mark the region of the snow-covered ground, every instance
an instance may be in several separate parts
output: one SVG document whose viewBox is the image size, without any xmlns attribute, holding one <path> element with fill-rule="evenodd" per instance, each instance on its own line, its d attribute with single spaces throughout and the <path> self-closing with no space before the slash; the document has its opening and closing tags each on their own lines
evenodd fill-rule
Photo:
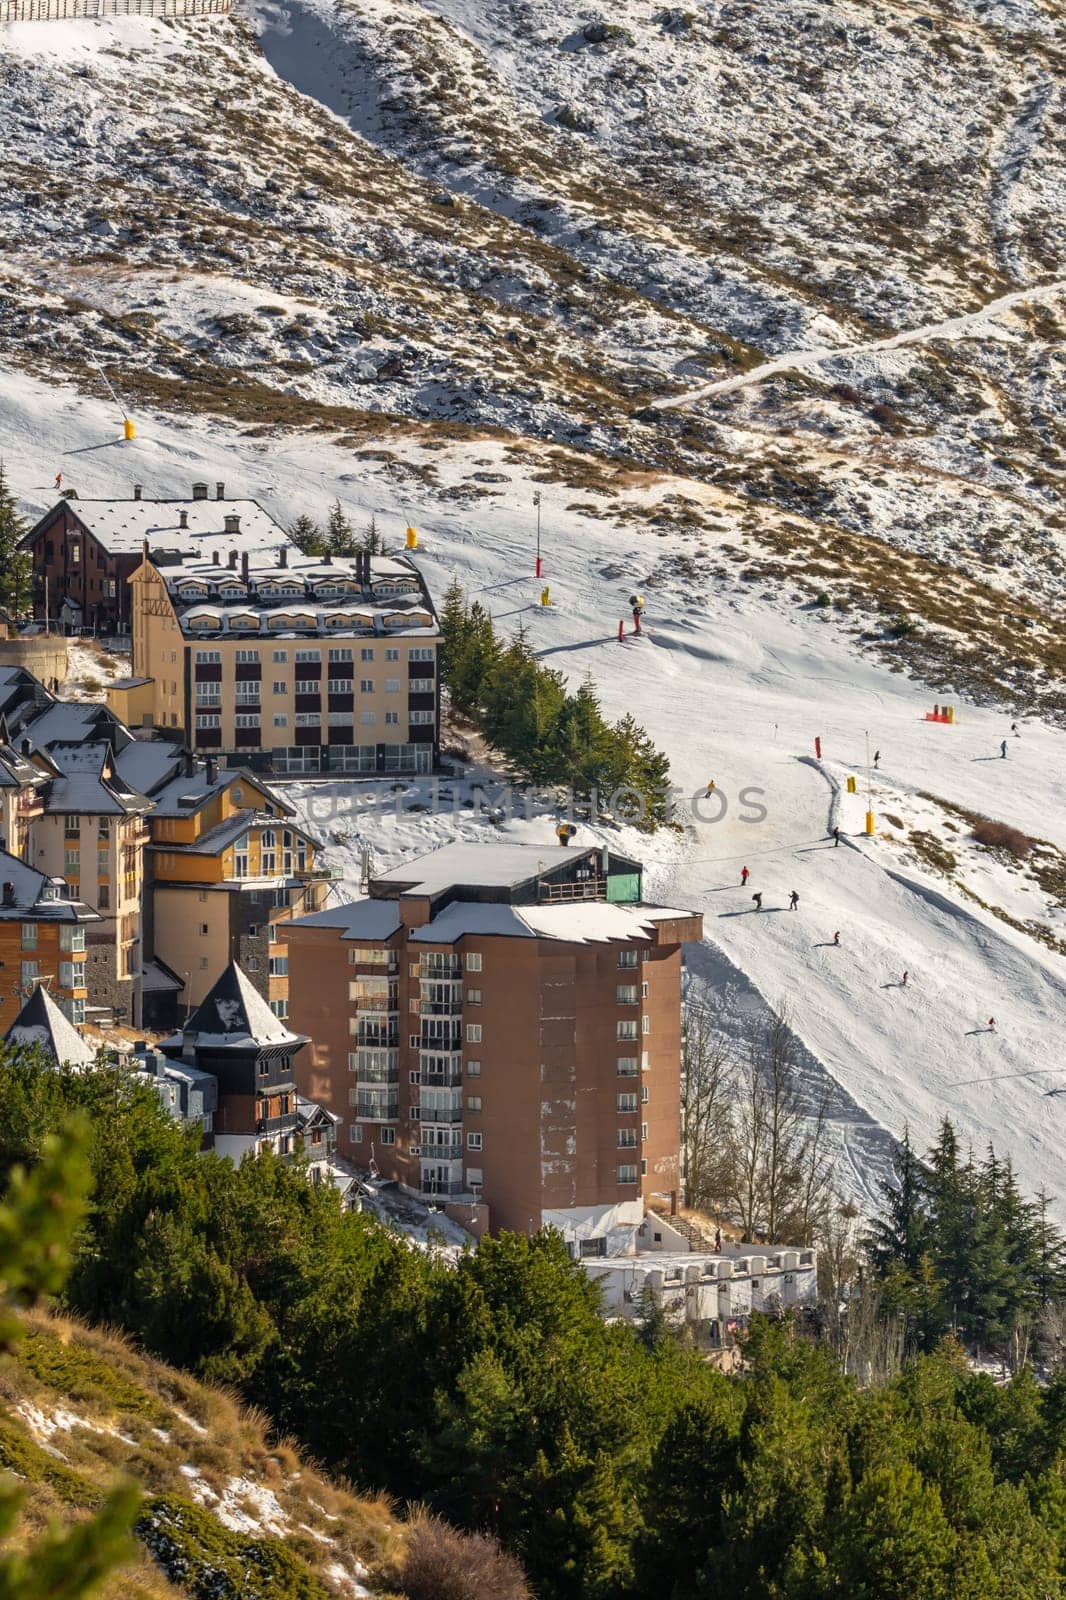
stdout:
<svg viewBox="0 0 1066 1600">
<path fill-rule="evenodd" d="M 812 1100 L 830 1091 L 841 1187 L 867 1203 L 889 1152 L 886 1137 L 909 1125 L 920 1143 L 948 1113 L 978 1149 L 990 1140 L 1013 1157 L 1023 1186 L 1057 1188 L 1063 1102 L 1044 1090 L 1063 1079 L 1011 1076 L 1064 1062 L 1066 959 L 966 897 L 893 838 L 939 827 L 929 795 L 1008 823 L 1066 850 L 1066 733 L 1032 719 L 1014 740 L 1007 715 L 957 702 L 954 727 L 924 721 L 932 697 L 864 655 L 835 612 L 795 605 L 781 586 L 704 572 L 697 584 L 679 563 L 692 549 L 681 532 L 643 525 L 640 508 L 670 485 L 637 485 L 626 494 L 629 523 L 566 507 L 563 496 L 523 475 L 500 444 L 394 444 L 406 460 L 434 465 L 434 485 L 415 503 L 406 475 L 397 489 L 388 461 L 354 463 L 349 448 L 323 437 L 283 435 L 264 440 L 222 424 L 139 415 L 136 441 L 115 444 L 109 408 L 74 392 L 8 373 L 0 379 L 0 429 L 8 472 L 28 511 L 47 503 L 46 485 L 61 462 L 84 494 L 121 494 L 136 479 L 148 494 L 185 493 L 193 478 L 222 479 L 287 522 L 303 510 L 319 514 L 336 493 L 356 523 L 371 516 L 398 543 L 408 519 L 421 529 L 421 562 L 438 597 L 454 574 L 508 628 L 523 623 L 542 659 L 575 681 L 589 671 L 611 717 L 632 711 L 669 755 L 681 798 L 684 832 L 620 836 L 646 860 L 650 896 L 703 911 L 706 939 L 689 953 L 690 982 L 708 994 L 727 1030 L 763 1004 L 786 1003 L 803 1051 Z M 488 837 L 493 824 L 461 805 L 441 816 L 426 811 L 428 784 L 412 788 L 393 817 L 354 814 L 355 785 L 305 785 L 289 788 L 355 893 L 361 845 L 370 844 L 380 864 L 453 836 Z M 1021 922 L 1022 882 L 996 860 L 980 875 L 954 834 L 937 834 L 959 851 L 968 884 Z M 542 611 L 533 572 L 534 488 L 543 492 L 543 545 L 554 610 Z M 616 627 L 634 586 L 647 598 L 646 636 L 619 645 Z M 867 749 L 882 752 L 872 783 L 878 837 L 863 836 Z M 543 811 L 509 826 L 515 837 L 551 839 L 551 818 Z M 480 475 L 492 478 L 492 495 L 472 502 L 459 493 Z M 1061 914 L 1036 897 L 1032 914 L 1062 930 Z M 713 777 L 720 799 L 692 805 Z M 858 795 L 839 794 L 849 773 L 859 776 Z M 749 900 L 754 887 L 766 897 L 761 915 Z M 845 837 L 837 849 L 828 834 L 836 823 Z M 801 895 L 797 912 L 786 909 L 792 888 Z M 738 882 L 745 864 L 753 876 L 747 891 Z"/>
</svg>

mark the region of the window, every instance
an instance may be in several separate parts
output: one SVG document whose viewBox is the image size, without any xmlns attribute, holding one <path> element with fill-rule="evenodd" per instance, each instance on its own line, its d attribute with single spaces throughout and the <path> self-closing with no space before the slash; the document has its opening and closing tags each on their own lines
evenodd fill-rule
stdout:
<svg viewBox="0 0 1066 1600">
<path fill-rule="evenodd" d="M 319 695 L 321 687 L 320 680 L 316 678 L 312 679 L 297 679 L 294 686 L 296 695 Z"/>
<path fill-rule="evenodd" d="M 385 688 L 387 693 L 398 693 L 400 690 L 400 680 L 396 678 L 387 678 L 385 681 Z"/>
<path fill-rule="evenodd" d="M 480 1096 L 472 1095 L 467 1097 L 467 1109 L 471 1112 L 480 1113 L 482 1109 L 482 1101 Z"/>
<path fill-rule="evenodd" d="M 263 850 L 261 854 L 260 876 L 274 876 L 277 870 L 277 855 L 276 851 L 269 851 Z"/>
<path fill-rule="evenodd" d="M 350 694 L 352 690 L 352 680 L 347 678 L 332 678 L 327 680 L 327 691 L 331 694 Z"/>
<path fill-rule="evenodd" d="M 317 649 L 311 650 L 306 649 L 295 651 L 295 659 L 296 663 L 319 663 L 321 659 L 321 652 Z"/>
<path fill-rule="evenodd" d="M 375 658 L 375 651 L 373 647 L 363 647 L 360 651 L 360 658 L 361 662 L 373 662 Z"/>
<path fill-rule="evenodd" d="M 399 721 L 399 712 L 386 710 L 385 715 L 385 725 L 392 726 L 398 725 Z"/>
<path fill-rule="evenodd" d="M 328 662 L 332 663 L 337 662 L 351 662 L 353 659 L 353 651 L 349 648 L 332 648 L 328 650 Z"/>
<path fill-rule="evenodd" d="M 275 1016 L 282 1020 L 287 1019 L 288 1015 L 289 1002 L 287 998 L 275 999 L 269 1002 L 271 1010 Z"/>
<path fill-rule="evenodd" d="M 468 1023 L 466 1026 L 466 1038 L 467 1042 L 475 1042 L 480 1043 L 482 1040 L 482 1025 L 474 1023 Z"/>
<path fill-rule="evenodd" d="M 391 1146 L 396 1144 L 396 1130 L 388 1127 L 382 1127 L 379 1131 L 380 1137 L 380 1141 L 383 1146 Z"/>
<path fill-rule="evenodd" d="M 80 870 L 80 849 L 76 848 L 69 848 L 64 850 L 64 864 L 66 873 L 78 873 Z"/>
<path fill-rule="evenodd" d="M 234 876 L 238 878 L 246 878 L 249 874 L 249 857 L 245 843 L 244 847 L 234 854 Z"/>
<path fill-rule="evenodd" d="M 618 1075 L 625 1076 L 637 1076 L 639 1072 L 639 1064 L 636 1057 L 619 1057 L 617 1061 L 617 1069 Z"/>
<path fill-rule="evenodd" d="M 409 714 L 409 720 L 412 725 L 429 725 L 433 723 L 434 719 L 434 712 L 431 710 L 412 710 Z"/>
<path fill-rule="evenodd" d="M 409 660 L 418 662 L 425 661 L 433 661 L 434 657 L 434 649 L 427 647 L 412 647 L 409 652 Z"/>
<path fill-rule="evenodd" d="M 619 1114 L 630 1114 L 637 1112 L 637 1096 L 635 1092 L 620 1092 L 617 1096 L 617 1110 Z"/>
<path fill-rule="evenodd" d="M 199 926 L 199 931 L 201 936 L 207 936 L 209 933 L 209 923 L 201 923 Z"/>
<path fill-rule="evenodd" d="M 288 684 L 283 680 L 274 680 L 272 687 L 272 692 L 276 695 L 285 695 L 288 691 Z"/>
<path fill-rule="evenodd" d="M 220 683 L 196 681 L 195 690 L 195 697 L 197 706 L 206 705 L 219 705 L 221 701 L 221 687 Z"/>
<path fill-rule="evenodd" d="M 420 1036 L 417 1034 L 409 1035 L 409 1044 L 412 1049 L 417 1049 L 420 1044 Z"/>
<path fill-rule="evenodd" d="M 621 968 L 630 968 L 638 966 L 639 962 L 639 952 L 635 949 L 623 949 L 618 952 L 617 964 Z"/>
<path fill-rule="evenodd" d="M 364 678 L 360 680 L 360 692 L 366 694 L 373 694 L 375 687 L 374 680 Z"/>
<path fill-rule="evenodd" d="M 648 1122 L 641 1122 L 641 1131 L 640 1136 L 642 1142 L 646 1142 L 648 1138 Z"/>
<path fill-rule="evenodd" d="M 650 1017 L 647 1015 L 643 1015 L 641 1019 L 641 1032 L 647 1035 L 650 1031 Z"/>
<path fill-rule="evenodd" d="M 483 1136 L 481 1132 L 468 1132 L 467 1137 L 467 1145 L 468 1149 L 479 1151 L 483 1149 Z"/>
<path fill-rule="evenodd" d="M 470 1005 L 480 1005 L 482 1001 L 482 989 L 468 988 L 466 992 L 466 1002 Z"/>
<path fill-rule="evenodd" d="M 25 950 L 36 950 L 38 941 L 38 925 L 34 922 L 26 922 L 21 925 L 21 948 Z"/>
<path fill-rule="evenodd" d="M 616 1003 L 621 1004 L 636 1004 L 638 1001 L 638 990 L 636 985 L 618 985 L 616 988 Z"/>
<path fill-rule="evenodd" d="M 221 716 L 218 714 L 211 714 L 198 712 L 196 716 L 196 725 L 197 729 L 217 729 L 221 728 Z"/>
<path fill-rule="evenodd" d="M 274 664 L 285 664 L 288 660 L 288 652 L 285 650 L 275 650 L 273 653 L 273 660 Z"/>
<path fill-rule="evenodd" d="M 641 997 L 645 999 L 648 997 L 649 991 L 649 985 L 647 981 L 643 981 L 641 984 Z"/>
<path fill-rule="evenodd" d="M 283 728 L 287 727 L 288 721 L 287 715 L 283 714 L 276 714 L 273 719 L 273 726 L 276 728 Z"/>
<path fill-rule="evenodd" d="M 71 989 L 81 982 L 84 975 L 84 968 L 80 966 L 76 968 L 73 962 L 60 962 L 59 969 L 59 984 L 62 989 Z"/>
<path fill-rule="evenodd" d="M 243 713 L 235 713 L 235 727 L 239 728 L 252 729 L 259 728 L 261 724 L 261 719 L 259 714 Z"/>
<path fill-rule="evenodd" d="M 85 999 L 77 998 L 71 1001 L 71 1021 L 76 1025 L 80 1025 L 84 1023 L 85 1019 Z"/>
<path fill-rule="evenodd" d="M 409 1071 L 409 1083 L 413 1085 L 419 1085 L 421 1081 L 421 1073 L 417 1070 Z"/>
<path fill-rule="evenodd" d="M 288 976 L 288 960 L 287 956 L 275 956 L 269 958 L 269 976 L 273 977 Z"/>
<path fill-rule="evenodd" d="M 641 1103 L 646 1105 L 649 1101 L 649 1089 L 646 1084 L 641 1086 Z"/>
<path fill-rule="evenodd" d="M 469 972 L 482 972 L 482 954 L 479 952 L 470 951 L 466 953 L 466 970 Z"/>
<path fill-rule="evenodd" d="M 637 1182 L 638 1174 L 638 1170 L 636 1164 L 620 1164 L 617 1168 L 617 1182 L 620 1184 L 632 1184 Z"/>
<path fill-rule="evenodd" d="M 398 662 L 400 659 L 400 652 L 398 648 L 394 647 L 387 647 L 385 651 L 385 658 L 387 662 Z"/>
<path fill-rule="evenodd" d="M 634 1128 L 621 1128 L 618 1130 L 617 1143 L 619 1148 L 636 1148 L 637 1144 L 637 1130 Z"/>
<path fill-rule="evenodd" d="M 295 714 L 295 725 L 298 727 L 306 727 L 319 726 L 321 721 L 321 714 L 317 712 L 299 712 Z"/>
<path fill-rule="evenodd" d="M 197 650 L 194 654 L 194 659 L 196 664 L 221 664 L 221 652 L 217 650 Z"/>
<path fill-rule="evenodd" d="M 98 885 L 97 896 L 97 908 L 102 910 L 109 908 L 109 886 L 102 883 Z"/>
<path fill-rule="evenodd" d="M 616 1023 L 616 1036 L 618 1040 L 635 1040 L 638 1036 L 637 1022 L 635 1018 L 631 1020 L 621 1020 Z"/>
<path fill-rule="evenodd" d="M 245 959 L 244 967 L 247 972 L 258 972 L 259 968 L 259 962 L 257 957 L 249 957 Z"/>
<path fill-rule="evenodd" d="M 352 1124 L 349 1129 L 349 1135 L 351 1143 L 361 1143 L 363 1136 L 362 1126 L 359 1124 Z"/>
<path fill-rule="evenodd" d="M 39 963 L 35 960 L 23 960 L 21 964 L 21 976 L 23 984 L 31 982 L 39 976 Z"/>
<path fill-rule="evenodd" d="M 368 726 L 376 724 L 376 714 L 372 711 L 362 711 L 360 714 L 360 724 Z"/>
<path fill-rule="evenodd" d="M 246 664 L 258 664 L 260 659 L 259 651 L 256 649 L 238 649 L 235 653 L 235 658 L 237 663 Z"/>
</svg>

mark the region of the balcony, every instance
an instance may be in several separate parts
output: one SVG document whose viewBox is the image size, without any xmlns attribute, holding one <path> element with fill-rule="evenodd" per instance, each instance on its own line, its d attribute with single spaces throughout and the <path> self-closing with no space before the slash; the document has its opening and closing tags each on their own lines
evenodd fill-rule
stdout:
<svg viewBox="0 0 1066 1600">
<path fill-rule="evenodd" d="M 551 884 L 541 884 L 541 900 L 551 903 L 596 900 L 607 900 L 607 879 L 599 876 L 580 881 Z"/>
<path fill-rule="evenodd" d="M 377 1027 L 372 1024 L 368 1025 L 360 1024 L 355 1035 L 357 1047 L 372 1049 L 397 1049 L 399 1045 L 399 1036 L 398 1027 Z"/>
<path fill-rule="evenodd" d="M 463 1059 L 460 1051 L 446 1053 L 438 1052 L 420 1052 L 420 1081 L 423 1086 L 433 1086 L 453 1088 L 461 1086 L 463 1081 Z"/>
<path fill-rule="evenodd" d="M 357 1094 L 354 1105 L 355 1116 L 358 1120 L 370 1122 L 390 1122 L 398 1120 L 398 1100 L 368 1099 Z"/>
<path fill-rule="evenodd" d="M 421 956 L 419 962 L 419 975 L 422 980 L 459 980 L 462 976 L 462 967 L 461 958 L 434 954 Z"/>
<path fill-rule="evenodd" d="M 424 1143 L 426 1130 L 437 1125 L 455 1125 L 461 1123 L 463 1119 L 463 1110 L 461 1105 L 451 1107 L 427 1105 L 424 1091 L 421 1107 L 421 1123 Z"/>
<path fill-rule="evenodd" d="M 457 1020 L 453 1026 L 445 1028 L 440 1022 L 428 1022 L 423 1019 L 419 1047 L 420 1051 L 440 1054 L 460 1051 L 462 1046 L 462 1026 Z"/>
<path fill-rule="evenodd" d="M 361 994 L 352 997 L 352 1002 L 355 1007 L 357 1015 L 391 1015 L 398 1016 L 398 995 L 394 994 L 385 995 Z"/>
</svg>

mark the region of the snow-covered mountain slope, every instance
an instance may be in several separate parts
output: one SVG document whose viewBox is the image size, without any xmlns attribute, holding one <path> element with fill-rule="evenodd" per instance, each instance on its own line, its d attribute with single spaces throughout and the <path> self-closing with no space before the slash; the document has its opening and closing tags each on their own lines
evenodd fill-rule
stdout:
<svg viewBox="0 0 1066 1600">
<path fill-rule="evenodd" d="M 828 1094 L 842 1188 L 866 1203 L 906 1121 L 921 1142 L 947 1112 L 978 1148 L 990 1139 L 1013 1156 L 1023 1185 L 1059 1187 L 1061 1099 L 1046 1094 L 1063 1076 L 1012 1077 L 1066 1062 L 1066 958 L 1020 925 L 1032 920 L 1053 940 L 1064 937 L 1066 886 L 1051 874 L 1042 888 L 968 842 L 961 811 L 991 815 L 1066 851 L 1066 732 L 1027 718 L 1014 738 L 1007 714 L 958 701 L 955 727 L 923 721 L 933 697 L 891 666 L 858 655 L 846 616 L 799 601 L 779 582 L 747 582 L 678 529 L 648 522 L 660 499 L 699 493 L 692 480 L 632 481 L 611 498 L 589 494 L 582 509 L 497 441 L 394 440 L 380 460 L 355 459 L 345 437 L 243 430 L 228 422 L 141 413 L 136 441 L 116 441 L 110 404 L 8 372 L 0 382 L 0 431 L 10 473 L 29 503 L 46 504 L 50 477 L 59 466 L 83 495 L 102 494 L 136 478 L 152 493 L 182 493 L 197 476 L 258 498 L 284 521 L 339 494 L 356 523 L 371 516 L 397 541 L 409 516 L 421 528 L 423 565 L 437 593 L 456 575 L 508 627 L 523 622 L 543 660 L 575 679 L 590 671 L 610 715 L 633 711 L 670 755 L 685 830 L 619 840 L 646 857 L 651 895 L 703 910 L 707 940 L 689 955 L 692 984 L 709 996 L 727 1030 L 764 1005 L 786 1001 L 802 1047 L 812 1105 Z M 360 809 L 357 785 L 295 787 L 291 792 L 354 893 L 364 843 L 384 862 L 453 836 L 486 837 L 490 824 L 452 800 L 435 816 L 425 784 L 377 815 Z M 542 611 L 533 572 L 534 488 L 543 492 L 543 543 L 555 611 Z M 647 597 L 647 637 L 619 645 L 616 627 L 635 584 Z M 509 825 L 517 837 L 551 839 L 551 821 L 541 807 L 531 820 Z M 926 835 L 958 854 L 960 881 L 940 873 Z M 869 778 L 878 836 L 861 835 Z M 713 777 L 722 799 L 691 804 Z M 756 886 L 766 898 L 760 915 L 749 900 Z M 877 772 L 866 769 L 867 750 L 881 752 Z M 828 835 L 836 822 L 846 837 L 838 849 Z M 858 795 L 845 793 L 849 773 L 860 778 Z M 800 892 L 799 910 L 787 911 L 790 890 Z"/>
<path fill-rule="evenodd" d="M 691 478 L 699 487 L 657 497 L 652 517 L 690 533 L 700 582 L 702 538 L 720 564 L 839 603 L 944 696 L 965 691 L 1061 713 L 1066 705 L 1062 588 L 1066 559 L 1062 487 L 1064 202 L 1061 4 L 805 0 L 662 7 L 620 0 L 601 16 L 540 1 L 249 0 L 248 20 L 19 24 L 0 31 L 0 356 L 44 377 L 70 376 L 103 395 L 99 363 L 130 405 L 209 413 L 265 430 L 306 425 L 341 433 L 361 460 L 406 436 L 499 440 L 579 502 L 642 471 Z"/>
</svg>

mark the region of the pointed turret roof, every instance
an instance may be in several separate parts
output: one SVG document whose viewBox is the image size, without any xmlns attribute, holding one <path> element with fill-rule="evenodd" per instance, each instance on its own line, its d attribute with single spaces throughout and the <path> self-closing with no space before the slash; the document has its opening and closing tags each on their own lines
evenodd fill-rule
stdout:
<svg viewBox="0 0 1066 1600">
<path fill-rule="evenodd" d="M 243 1050 L 255 1047 L 299 1046 L 308 1042 L 308 1036 L 291 1032 L 276 1015 L 237 963 L 233 962 L 226 969 L 186 1023 L 183 1033 L 196 1036 L 187 1042 L 215 1049 L 228 1048 Z"/>
<path fill-rule="evenodd" d="M 27 999 L 20 1012 L 5 1034 L 5 1041 L 11 1045 L 38 1046 L 59 1063 L 82 1070 L 95 1062 L 95 1051 L 82 1037 L 44 987 L 39 984 Z"/>
</svg>

